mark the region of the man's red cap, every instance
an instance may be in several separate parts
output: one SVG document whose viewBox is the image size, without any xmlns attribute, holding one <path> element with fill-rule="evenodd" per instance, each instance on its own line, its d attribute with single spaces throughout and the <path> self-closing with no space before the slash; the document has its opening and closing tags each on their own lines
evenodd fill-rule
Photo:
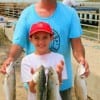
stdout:
<svg viewBox="0 0 100 100">
<path fill-rule="evenodd" d="M 41 31 L 51 34 L 49 35 L 53 35 L 52 29 L 51 28 L 49 24 L 45 22 L 38 22 L 32 25 L 29 33 L 29 37 L 30 37 L 34 34 L 40 31 Z"/>
</svg>

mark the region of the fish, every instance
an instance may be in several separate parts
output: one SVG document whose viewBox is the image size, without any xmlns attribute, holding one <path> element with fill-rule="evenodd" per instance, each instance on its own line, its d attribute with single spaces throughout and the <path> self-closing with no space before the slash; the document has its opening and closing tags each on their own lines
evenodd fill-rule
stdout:
<svg viewBox="0 0 100 100">
<path fill-rule="evenodd" d="M 4 89 L 5 100 L 16 100 L 16 82 L 15 69 L 14 64 L 12 61 L 9 66 L 8 64 L 8 67 L 6 69 L 6 73 L 4 77 L 3 87 Z"/>
<path fill-rule="evenodd" d="M 88 99 L 88 95 L 87 88 L 86 79 L 84 75 L 83 75 L 85 71 L 85 69 L 83 65 L 81 64 L 79 64 L 78 68 L 75 75 L 74 83 L 75 91 L 76 99 L 79 100 L 87 100 Z"/>
<path fill-rule="evenodd" d="M 47 99 L 45 100 L 62 100 L 59 92 L 59 87 L 60 85 L 57 72 L 56 71 L 53 67 L 51 67 L 48 69 L 48 73 L 47 77 L 48 75 L 47 80 Z"/>
<path fill-rule="evenodd" d="M 35 88 L 36 90 L 36 100 L 46 100 L 46 87 L 45 83 L 46 85 L 46 80 L 45 69 L 43 65 L 41 65 L 33 75 L 32 78 L 33 80 L 36 84 Z"/>
</svg>

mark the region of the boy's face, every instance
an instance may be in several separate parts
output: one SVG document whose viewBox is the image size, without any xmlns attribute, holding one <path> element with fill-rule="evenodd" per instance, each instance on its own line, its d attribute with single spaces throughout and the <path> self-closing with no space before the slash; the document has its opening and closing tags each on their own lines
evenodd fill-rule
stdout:
<svg viewBox="0 0 100 100">
<path fill-rule="evenodd" d="M 53 35 L 52 37 L 49 33 L 44 32 L 40 31 L 42 32 L 38 32 L 32 35 L 32 38 L 31 36 L 30 40 L 34 45 L 36 49 L 36 52 L 40 54 L 44 54 L 49 52 L 49 45 L 52 39 L 53 39 Z"/>
</svg>

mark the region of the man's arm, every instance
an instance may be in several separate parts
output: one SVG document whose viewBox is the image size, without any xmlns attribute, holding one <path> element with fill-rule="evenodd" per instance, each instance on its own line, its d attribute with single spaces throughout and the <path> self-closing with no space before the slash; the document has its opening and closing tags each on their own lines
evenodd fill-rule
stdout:
<svg viewBox="0 0 100 100">
<path fill-rule="evenodd" d="M 5 74 L 6 72 L 6 68 L 9 64 L 17 59 L 21 53 L 22 49 L 20 46 L 13 44 L 11 47 L 10 51 L 9 51 L 7 59 L 4 61 L 0 69 L 0 73 L 1 72 Z"/>
<path fill-rule="evenodd" d="M 71 43 L 73 55 L 77 61 L 79 63 L 83 64 L 85 68 L 86 72 L 85 70 L 85 74 L 86 78 L 89 74 L 89 66 L 85 58 L 85 50 L 83 44 L 82 46 L 82 42 L 80 38 L 73 38 L 75 39 L 71 39 Z"/>
<path fill-rule="evenodd" d="M 18 45 L 13 44 L 11 47 L 10 51 L 8 55 L 8 58 L 10 58 L 14 60 L 16 60 L 20 55 L 22 51 L 22 48 Z"/>
<path fill-rule="evenodd" d="M 78 63 L 81 63 L 79 62 L 83 59 L 85 59 L 85 51 L 84 46 L 83 46 L 80 38 L 74 38 L 76 39 L 71 39 L 71 43 L 72 49 L 73 54 Z"/>
</svg>

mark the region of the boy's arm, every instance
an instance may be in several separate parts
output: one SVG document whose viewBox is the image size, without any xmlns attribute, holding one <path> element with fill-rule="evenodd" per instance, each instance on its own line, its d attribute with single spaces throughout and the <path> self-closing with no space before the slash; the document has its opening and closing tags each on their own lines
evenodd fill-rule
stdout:
<svg viewBox="0 0 100 100">
<path fill-rule="evenodd" d="M 32 80 L 33 81 L 28 82 L 29 85 L 29 89 L 32 93 L 36 93 L 35 87 L 36 83 Z"/>
<path fill-rule="evenodd" d="M 28 82 L 29 88 L 29 89 L 32 93 L 36 93 L 35 86 L 36 84 L 33 80 L 32 78 L 32 81 Z M 32 76 L 35 72 L 33 68 L 32 67 L 31 71 Z"/>
<path fill-rule="evenodd" d="M 61 84 L 62 80 L 62 73 L 64 65 L 64 61 L 61 61 L 58 65 L 57 63 L 56 70 L 57 74 L 58 74 L 59 81 Z"/>
</svg>

